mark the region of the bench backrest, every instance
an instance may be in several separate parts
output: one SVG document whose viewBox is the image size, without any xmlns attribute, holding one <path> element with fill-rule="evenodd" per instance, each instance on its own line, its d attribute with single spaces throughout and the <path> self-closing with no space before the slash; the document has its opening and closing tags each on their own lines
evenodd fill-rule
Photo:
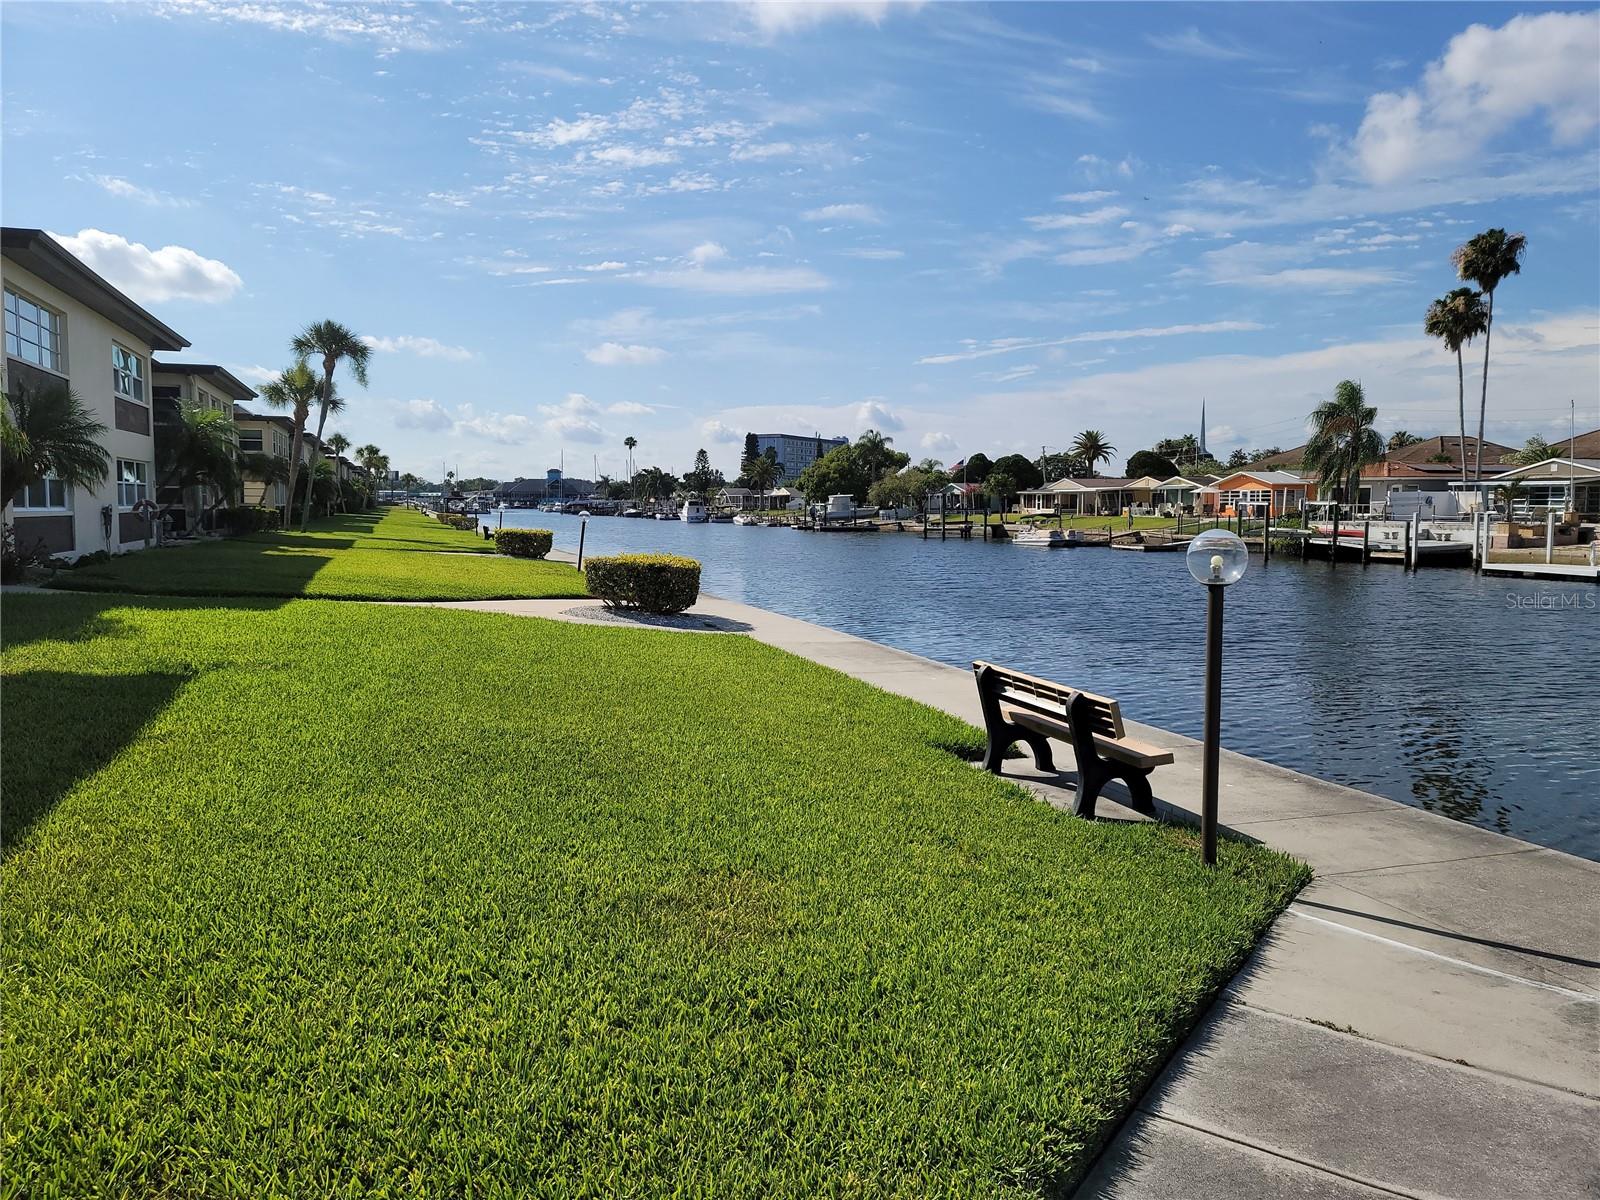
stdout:
<svg viewBox="0 0 1600 1200">
<path fill-rule="evenodd" d="M 987 685 L 1001 702 L 1070 723 L 1070 705 L 1074 694 L 1083 698 L 1093 734 L 1114 739 L 1124 738 L 1124 726 L 1118 702 L 1112 699 L 1068 687 L 1034 676 L 979 660 L 972 664 L 982 686 Z"/>
</svg>

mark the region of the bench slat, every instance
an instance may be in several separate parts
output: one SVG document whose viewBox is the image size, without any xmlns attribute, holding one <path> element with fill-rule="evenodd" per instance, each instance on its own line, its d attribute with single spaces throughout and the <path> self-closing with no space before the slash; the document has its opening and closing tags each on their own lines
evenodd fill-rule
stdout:
<svg viewBox="0 0 1600 1200">
<path fill-rule="evenodd" d="M 1149 744 L 1126 738 L 1111 738 L 1097 732 L 1094 738 L 1096 750 L 1105 756 L 1140 767 L 1150 768 L 1175 762 L 1173 752 Z M 1003 711 L 1007 719 L 1018 725 L 1061 740 L 1070 740 L 1070 727 L 1068 723 L 1030 712 L 1012 709 Z"/>
</svg>

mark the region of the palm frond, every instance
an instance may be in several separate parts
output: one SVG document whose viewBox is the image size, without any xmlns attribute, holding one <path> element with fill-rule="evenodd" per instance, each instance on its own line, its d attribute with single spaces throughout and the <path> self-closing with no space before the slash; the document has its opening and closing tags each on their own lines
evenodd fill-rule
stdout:
<svg viewBox="0 0 1600 1200">
<path fill-rule="evenodd" d="M 54 475 L 71 487 L 94 488 L 107 477 L 111 465 L 103 440 L 108 432 L 67 384 L 53 383 L 38 387 L 21 386 L 4 397 L 0 404 L 9 409 L 0 455 L 0 490 L 8 499 L 47 476 Z"/>
</svg>

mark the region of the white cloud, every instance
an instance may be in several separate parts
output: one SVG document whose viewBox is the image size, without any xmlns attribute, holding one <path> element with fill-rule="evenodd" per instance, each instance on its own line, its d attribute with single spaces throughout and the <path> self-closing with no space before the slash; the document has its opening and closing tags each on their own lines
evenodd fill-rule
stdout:
<svg viewBox="0 0 1600 1200">
<path fill-rule="evenodd" d="M 856 411 L 857 422 L 864 428 L 871 428 L 892 432 L 904 429 L 904 420 L 878 399 L 870 399 L 863 402 Z"/>
<path fill-rule="evenodd" d="M 609 132 L 612 124 L 603 117 L 584 115 L 572 121 L 557 118 L 552 120 L 541 130 L 515 135 L 520 140 L 548 147 L 558 147 L 594 140 Z"/>
<path fill-rule="evenodd" d="M 792 142 L 782 142 L 749 144 L 736 146 L 728 152 L 731 160 L 738 161 L 761 161 L 794 155 L 798 149 Z"/>
<path fill-rule="evenodd" d="M 111 233 L 89 227 L 72 236 L 52 233 L 52 237 L 71 253 L 139 303 L 152 303 L 173 300 L 189 300 L 212 303 L 229 299 L 244 285 L 239 275 L 221 261 L 204 257 L 185 247 L 170 245 L 154 250 Z"/>
<path fill-rule="evenodd" d="M 1128 216 L 1130 209 L 1114 206 L 1108 206 L 1076 214 L 1050 214 L 1025 217 L 1026 222 L 1037 230 L 1057 230 L 1106 224 Z"/>
<path fill-rule="evenodd" d="M 399 427 L 439 432 L 451 429 L 455 422 L 453 416 L 433 399 L 417 399 L 401 403 L 394 422 Z"/>
<path fill-rule="evenodd" d="M 743 432 L 719 420 L 712 419 L 704 422 L 701 427 L 702 433 L 711 441 L 721 443 L 734 443 L 743 441 Z"/>
<path fill-rule="evenodd" d="M 725 248 L 718 243 L 707 241 L 696 246 L 690 251 L 689 258 L 698 266 L 704 266 L 709 263 L 724 259 L 729 255 Z"/>
<path fill-rule="evenodd" d="M 677 155 L 673 152 L 659 149 L 633 147 L 625 145 L 615 145 L 599 149 L 581 152 L 580 156 L 592 161 L 626 168 L 664 165 L 677 161 Z"/>
<path fill-rule="evenodd" d="M 608 272 L 626 269 L 627 264 L 621 261 L 607 260 L 599 263 L 581 266 L 577 269 L 587 272 Z"/>
<path fill-rule="evenodd" d="M 623 401 L 611 404 L 606 407 L 606 413 L 612 415 L 645 415 L 653 413 L 657 410 L 652 406 L 633 401 Z"/>
<path fill-rule="evenodd" d="M 151 11 L 170 17 L 192 16 L 219 22 L 229 20 L 287 33 L 320 37 L 335 41 L 368 39 L 382 46 L 380 53 L 391 53 L 397 49 L 426 50 L 443 44 L 435 23 L 427 14 L 364 4 L 278 4 L 263 0 L 240 4 L 226 0 L 173 0 Z"/>
<path fill-rule="evenodd" d="M 1475 24 L 1451 39 L 1442 57 L 1428 66 L 1418 87 L 1401 92 L 1384 92 L 1372 96 L 1352 146 L 1365 176 L 1380 185 L 1473 161 L 1489 143 L 1528 117 L 1542 114 L 1556 143 L 1571 146 L 1587 138 L 1600 122 L 1600 88 L 1596 84 L 1596 63 L 1600 61 L 1600 11 L 1516 15 L 1498 30 Z"/>
<path fill-rule="evenodd" d="M 864 224 L 882 224 L 883 218 L 873 206 L 861 203 L 847 203 L 843 204 L 833 204 L 805 211 L 801 216 L 808 222 L 834 222 Z"/>
<path fill-rule="evenodd" d="M 947 452 L 954 451 L 958 444 L 955 438 L 944 432 L 929 431 L 920 438 L 920 444 L 923 449 L 938 452 Z"/>
<path fill-rule="evenodd" d="M 912 12 L 921 7 L 922 0 L 745 0 L 741 7 L 760 32 L 769 37 L 811 28 L 831 19 L 851 19 L 878 26 L 892 12 Z"/>
<path fill-rule="evenodd" d="M 724 295 L 762 295 L 824 290 L 831 286 L 829 279 L 812 269 L 801 267 L 788 268 L 760 267 L 714 269 L 696 268 L 653 272 L 639 276 L 639 282 L 649 286 Z"/>
<path fill-rule="evenodd" d="M 1114 191 L 1104 190 L 1094 190 L 1062 194 L 1055 198 L 1061 203 L 1093 203 L 1115 197 L 1118 193 Z"/>
<path fill-rule="evenodd" d="M 521 414 L 494 412 L 477 415 L 470 404 L 460 406 L 454 428 L 455 433 L 475 436 L 498 442 L 518 443 L 524 441 L 535 432 L 536 427 L 533 419 Z"/>
<path fill-rule="evenodd" d="M 242 381 L 248 384 L 263 384 L 271 382 L 278 378 L 279 372 L 269 368 L 258 365 L 229 365 L 225 368 Z"/>
<path fill-rule="evenodd" d="M 660 362 L 667 357 L 667 351 L 661 348 L 647 345 L 627 345 L 615 342 L 606 342 L 585 351 L 585 357 L 592 363 L 606 366 L 629 365 L 646 365 Z"/>
<path fill-rule="evenodd" d="M 436 358 L 460 362 L 470 361 L 475 358 L 475 353 L 463 347 L 445 344 L 431 337 L 407 335 L 388 337 L 365 335 L 360 339 L 371 348 L 382 353 L 410 353 L 421 357 Z"/>
<path fill-rule="evenodd" d="M 1215 322 L 1080 333 L 1059 339 L 1039 340 L 1016 338 L 996 339 L 986 343 L 969 343 L 969 348 L 959 352 L 924 357 L 916 361 L 922 365 L 939 365 L 968 361 L 1021 351 L 1083 343 L 1097 343 L 1200 334 L 1257 331 L 1266 327 L 1256 322 L 1228 320 Z"/>
<path fill-rule="evenodd" d="M 546 433 L 557 439 L 599 444 L 605 440 L 605 433 L 595 418 L 600 410 L 588 397 L 580 393 L 569 393 L 560 404 L 540 406 L 539 411 L 544 416 L 543 427 Z"/>
<path fill-rule="evenodd" d="M 1195 27 L 1173 33 L 1147 36 L 1146 40 L 1155 48 L 1164 52 L 1217 61 L 1238 61 L 1257 57 L 1255 52 L 1232 39 L 1223 39 L 1203 33 Z"/>
<path fill-rule="evenodd" d="M 870 261 L 888 261 L 901 259 L 905 257 L 905 251 L 897 249 L 867 247 L 850 249 L 841 252 L 847 256 Z"/>
<path fill-rule="evenodd" d="M 1407 278 L 1397 272 L 1378 269 L 1292 268 L 1283 270 L 1220 280 L 1214 282 L 1280 289 L 1287 288 L 1310 288 L 1337 294 L 1349 293 L 1373 285 L 1403 282 Z"/>
<path fill-rule="evenodd" d="M 191 207 L 194 201 L 183 197 L 177 197 L 136 184 L 122 177 L 94 173 L 86 178 L 111 195 L 132 200 L 153 207 Z"/>
</svg>

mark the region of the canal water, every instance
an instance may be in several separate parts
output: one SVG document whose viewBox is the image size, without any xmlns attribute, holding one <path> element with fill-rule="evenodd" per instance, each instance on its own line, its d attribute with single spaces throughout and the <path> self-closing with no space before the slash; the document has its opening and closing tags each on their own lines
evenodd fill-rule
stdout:
<svg viewBox="0 0 1600 1200">
<path fill-rule="evenodd" d="M 1600 587 L 1548 581 L 1501 579 L 1441 567 L 1408 574 L 1398 567 L 1252 557 L 1249 572 L 1227 593 L 1223 738 L 1225 747 L 1460 820 L 1600 860 Z M 1050 550 L 888 533 L 818 534 L 771 528 L 593 517 L 588 522 L 585 552 L 656 551 L 685 554 L 703 563 L 702 589 L 967 668 L 974 658 L 989 659 L 1119 699 L 1128 718 L 1198 737 L 1202 728 L 1204 595 L 1178 553 L 1134 553 L 1095 548 Z M 577 549 L 579 518 L 510 510 L 505 523 L 553 529 L 560 549 Z"/>
</svg>

